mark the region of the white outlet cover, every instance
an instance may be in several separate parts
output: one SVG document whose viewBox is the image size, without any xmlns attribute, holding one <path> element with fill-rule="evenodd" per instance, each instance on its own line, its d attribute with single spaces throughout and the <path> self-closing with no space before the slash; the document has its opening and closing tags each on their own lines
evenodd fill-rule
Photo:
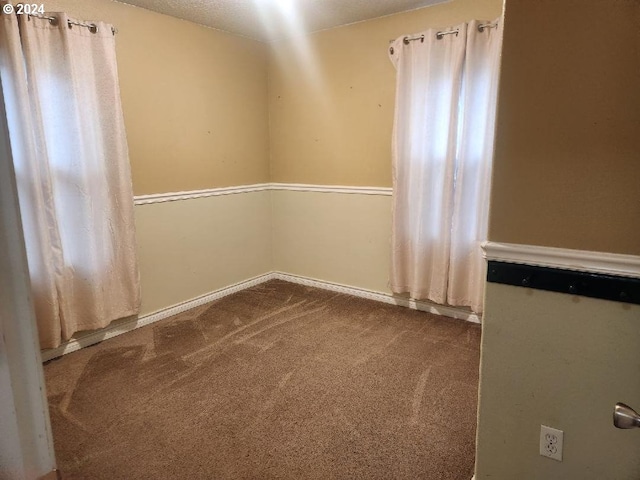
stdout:
<svg viewBox="0 0 640 480">
<path fill-rule="evenodd" d="M 540 455 L 559 461 L 562 461 L 563 455 L 563 431 L 543 425 L 541 425 L 540 434 Z"/>
</svg>

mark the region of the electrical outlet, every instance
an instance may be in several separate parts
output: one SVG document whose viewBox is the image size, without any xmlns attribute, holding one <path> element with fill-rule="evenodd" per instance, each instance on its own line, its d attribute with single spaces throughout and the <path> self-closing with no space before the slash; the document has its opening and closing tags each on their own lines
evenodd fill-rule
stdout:
<svg viewBox="0 0 640 480">
<path fill-rule="evenodd" d="M 563 431 L 543 425 L 541 425 L 540 434 L 540 455 L 559 461 L 562 461 L 563 447 Z"/>
</svg>

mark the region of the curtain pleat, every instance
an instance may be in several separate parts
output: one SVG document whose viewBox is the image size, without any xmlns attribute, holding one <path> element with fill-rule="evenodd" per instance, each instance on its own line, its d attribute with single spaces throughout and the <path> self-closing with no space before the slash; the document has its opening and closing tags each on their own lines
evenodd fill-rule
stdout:
<svg viewBox="0 0 640 480">
<path fill-rule="evenodd" d="M 408 293 L 412 298 L 429 300 L 436 303 L 471 307 L 476 312 L 481 312 L 484 280 L 484 266 L 480 245 L 486 236 L 495 113 L 495 103 L 500 45 L 500 28 L 478 30 L 479 22 L 473 21 L 450 28 L 459 32 L 438 38 L 435 28 L 410 36 L 419 39 L 405 42 L 403 36 L 393 42 L 390 49 L 390 57 L 397 71 L 396 100 L 392 149 L 393 177 L 392 252 L 390 286 L 393 293 Z"/>
<path fill-rule="evenodd" d="M 55 26 L 46 20 L 24 16 L 2 15 L 0 21 L 0 72 L 7 109 L 10 137 L 16 173 L 22 218 L 41 348 L 54 348 L 78 331 L 102 328 L 114 320 L 138 313 L 140 302 L 139 276 L 136 259 L 132 185 L 115 56 L 115 43 L 110 25 L 96 21 L 97 32 L 78 26 L 68 27 L 66 14 L 56 14 L 59 20 Z"/>
<path fill-rule="evenodd" d="M 487 240 L 491 179 L 497 99 L 499 65 L 502 30 L 499 26 L 479 31 L 478 27 L 482 22 L 475 20 L 468 23 L 468 29 L 464 71 L 460 108 L 458 146 L 456 158 L 456 180 L 451 238 L 450 267 L 447 298 L 449 304 L 457 306 L 469 306 L 475 312 L 482 313 L 486 267 L 486 263 L 482 255 L 481 244 Z"/>
</svg>

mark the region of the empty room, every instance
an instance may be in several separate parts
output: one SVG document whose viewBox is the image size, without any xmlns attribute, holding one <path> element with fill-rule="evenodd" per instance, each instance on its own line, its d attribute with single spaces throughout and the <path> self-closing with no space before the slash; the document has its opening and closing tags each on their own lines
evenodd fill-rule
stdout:
<svg viewBox="0 0 640 480">
<path fill-rule="evenodd" d="M 640 0 L 54 0 L 30 4 L 0 1 L 0 480 L 121 479 L 217 479 L 638 480 L 640 473 L 640 269 Z"/>
</svg>

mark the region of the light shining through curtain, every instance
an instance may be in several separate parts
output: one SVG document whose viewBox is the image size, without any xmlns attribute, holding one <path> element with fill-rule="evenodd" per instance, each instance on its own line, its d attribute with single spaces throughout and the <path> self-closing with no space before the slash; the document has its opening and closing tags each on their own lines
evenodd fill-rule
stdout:
<svg viewBox="0 0 640 480">
<path fill-rule="evenodd" d="M 480 244 L 486 240 L 490 182 L 494 137 L 497 88 L 502 33 L 500 27 L 478 29 L 479 25 L 489 23 L 473 21 L 450 28 L 458 33 L 438 37 L 435 28 L 409 37 L 418 39 L 406 42 L 402 36 L 390 45 L 390 58 L 397 70 L 396 101 L 393 140 L 393 198 L 391 288 L 394 293 L 408 293 L 412 298 L 429 300 L 441 304 L 471 307 L 474 312 L 481 312 L 485 271 Z"/>
<path fill-rule="evenodd" d="M 66 14 L 57 14 L 57 24 L 36 17 L 0 15 L 0 67 L 30 273 L 33 299 L 41 348 L 55 348 L 79 331 L 102 328 L 114 320 L 137 314 L 140 306 L 139 277 L 136 258 L 132 186 L 115 56 L 115 42 L 110 25 L 98 22 L 95 32 L 81 26 L 68 27 Z"/>
</svg>

